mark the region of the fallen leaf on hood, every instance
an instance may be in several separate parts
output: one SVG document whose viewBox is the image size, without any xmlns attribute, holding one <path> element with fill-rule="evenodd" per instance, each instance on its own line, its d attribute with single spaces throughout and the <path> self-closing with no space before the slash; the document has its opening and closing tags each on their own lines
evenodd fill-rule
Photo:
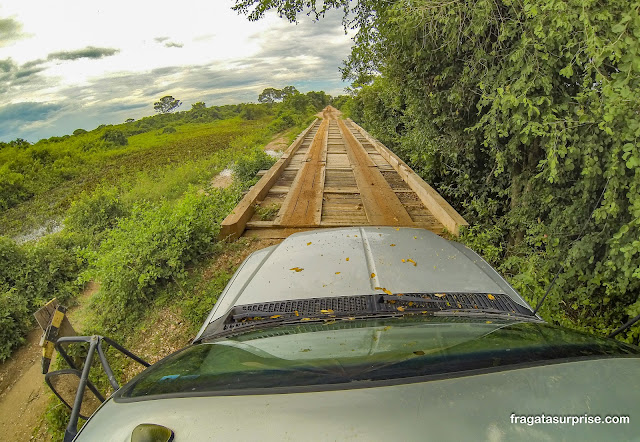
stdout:
<svg viewBox="0 0 640 442">
<path fill-rule="evenodd" d="M 434 294 L 434 296 L 441 298 L 446 296 L 446 294 L 445 294 L 438 293 Z"/>
<path fill-rule="evenodd" d="M 400 306 L 396 308 L 398 309 L 397 310 L 401 312 L 405 311 L 405 307 Z"/>
<path fill-rule="evenodd" d="M 414 260 L 410 259 L 407 259 L 407 261 L 413 263 L 414 266 L 417 266 L 417 264 Z"/>
<path fill-rule="evenodd" d="M 331 309 L 324 309 L 320 311 L 322 312 L 320 313 L 327 314 L 331 314 L 335 312 Z"/>
<path fill-rule="evenodd" d="M 390 244 L 391 247 L 395 247 L 397 245 L 395 244 Z"/>
<path fill-rule="evenodd" d="M 312 242 L 308 242 L 307 245 L 308 246 L 312 244 Z"/>
<path fill-rule="evenodd" d="M 371 277 L 370 275 L 371 278 L 375 278 L 376 274 L 375 273 L 371 273 Z"/>
<path fill-rule="evenodd" d="M 342 272 L 335 272 L 336 275 L 338 275 Z"/>
<path fill-rule="evenodd" d="M 289 269 L 296 272 L 300 272 L 305 269 L 297 267 L 296 267 Z"/>
<path fill-rule="evenodd" d="M 349 257 L 348 258 L 347 256 L 346 261 L 349 261 Z"/>
<path fill-rule="evenodd" d="M 491 295 L 493 294 L 489 294 L 487 295 L 488 299 L 493 300 L 495 300 L 495 296 Z"/>
<path fill-rule="evenodd" d="M 269 318 L 273 319 L 276 319 L 281 317 L 283 315 L 274 315 Z"/>
</svg>

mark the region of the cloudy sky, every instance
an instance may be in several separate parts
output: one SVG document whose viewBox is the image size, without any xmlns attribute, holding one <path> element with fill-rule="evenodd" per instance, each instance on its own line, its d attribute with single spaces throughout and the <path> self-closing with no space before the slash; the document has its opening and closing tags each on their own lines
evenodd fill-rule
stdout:
<svg viewBox="0 0 640 442">
<path fill-rule="evenodd" d="M 45 1 L 3 0 L 0 9 L 0 141 L 7 141 L 20 137 L 33 142 L 45 137 L 68 134 L 77 128 L 92 129 L 101 124 L 112 124 L 153 114 L 153 102 L 167 94 L 183 100 L 183 110 L 199 100 L 211 105 L 257 101 L 257 96 L 264 88 L 294 85 L 301 91 L 322 90 L 335 95 L 342 93 L 347 84 L 341 81 L 338 68 L 349 53 L 351 40 L 343 31 L 340 14 L 332 14 L 317 24 L 307 19 L 294 26 L 273 14 L 258 22 L 251 22 L 231 10 L 233 0 L 183 0 L 179 2 L 120 0 L 93 2 L 85 0 Z"/>
</svg>

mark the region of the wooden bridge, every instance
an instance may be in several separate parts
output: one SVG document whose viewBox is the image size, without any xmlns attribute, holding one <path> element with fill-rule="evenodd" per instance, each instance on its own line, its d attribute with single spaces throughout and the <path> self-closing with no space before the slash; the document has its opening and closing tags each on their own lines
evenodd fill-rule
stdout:
<svg viewBox="0 0 640 442">
<path fill-rule="evenodd" d="M 220 238 L 236 238 L 243 235 L 264 238 L 285 238 L 294 232 L 319 228 L 369 225 L 425 228 L 438 234 L 449 233 L 457 236 L 460 226 L 468 224 L 440 195 L 388 149 L 351 120 L 342 120 L 336 108 L 328 107 L 323 112 L 323 119 L 317 119 L 299 135 L 273 167 L 269 169 L 223 222 L 221 226 Z"/>
</svg>

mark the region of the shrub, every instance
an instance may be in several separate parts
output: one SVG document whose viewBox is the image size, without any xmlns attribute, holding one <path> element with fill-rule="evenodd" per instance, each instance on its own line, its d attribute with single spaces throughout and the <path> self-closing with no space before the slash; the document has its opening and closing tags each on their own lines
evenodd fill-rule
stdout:
<svg viewBox="0 0 640 442">
<path fill-rule="evenodd" d="M 121 218 L 127 216 L 128 212 L 124 204 L 120 201 L 117 189 L 102 187 L 90 194 L 84 193 L 74 202 L 68 212 L 65 221 L 65 225 L 70 231 L 80 233 L 86 233 L 91 235 L 95 235 L 112 228 L 116 225 Z"/>
<path fill-rule="evenodd" d="M 101 289 L 97 299 L 102 324 L 108 328 L 130 321 L 145 308 L 155 295 L 156 288 L 172 281 L 183 278 L 186 274 L 186 266 L 212 250 L 219 230 L 219 224 L 239 199 L 240 193 L 237 189 L 214 189 L 209 196 L 190 191 L 182 200 L 174 204 L 166 202 L 159 206 L 137 205 L 129 218 L 123 219 L 101 244 L 98 251 L 93 257 L 90 272 L 86 275 L 101 280 Z"/>
<path fill-rule="evenodd" d="M 24 342 L 24 336 L 29 329 L 31 324 L 31 320 L 26 300 L 20 295 L 16 289 L 11 289 L 4 291 L 0 290 L 0 361 L 6 360 L 11 354 L 12 350 Z"/>
<path fill-rule="evenodd" d="M 165 127 L 162 132 L 164 134 L 175 133 L 177 130 L 176 131 L 175 127 L 169 126 L 167 127 Z"/>
<path fill-rule="evenodd" d="M 85 134 L 88 132 L 84 129 L 82 129 L 80 128 L 73 131 L 73 135 L 78 135 Z"/>
<path fill-rule="evenodd" d="M 241 182 L 250 185 L 254 184 L 257 181 L 256 174 L 259 170 L 268 169 L 274 164 L 275 159 L 266 154 L 262 148 L 254 148 L 248 153 L 237 159 L 234 169 L 235 178 Z"/>
<path fill-rule="evenodd" d="M 104 141 L 120 146 L 124 146 L 128 144 L 128 139 L 122 131 L 113 129 L 107 129 L 102 137 Z"/>
</svg>

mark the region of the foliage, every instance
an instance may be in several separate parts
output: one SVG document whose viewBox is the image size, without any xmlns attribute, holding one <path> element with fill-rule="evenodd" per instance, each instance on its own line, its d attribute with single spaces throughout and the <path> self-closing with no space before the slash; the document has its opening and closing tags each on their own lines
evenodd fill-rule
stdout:
<svg viewBox="0 0 640 442">
<path fill-rule="evenodd" d="M 119 146 L 124 146 L 128 144 L 127 138 L 122 131 L 110 129 L 107 129 L 101 138 L 105 141 Z"/>
<path fill-rule="evenodd" d="M 176 203 L 165 202 L 159 205 L 140 204 L 135 206 L 130 217 L 122 220 L 116 229 L 112 230 L 91 259 L 91 270 L 87 276 L 102 281 L 98 300 L 101 321 L 104 326 L 117 328 L 140 313 L 153 298 L 156 287 L 186 277 L 186 266 L 212 250 L 219 228 L 219 224 L 239 199 L 239 190 L 214 189 L 210 195 L 200 194 L 193 191 Z"/>
<path fill-rule="evenodd" d="M 361 1 L 336 0 L 317 4 L 314 0 L 288 1 L 237 0 L 235 9 L 257 20 L 272 8 L 292 22 L 299 13 L 310 12 L 320 15 L 328 9 L 343 9 L 346 23 L 357 29 L 354 47 L 342 73 L 353 80 L 354 96 L 349 109 L 351 116 L 396 150 L 417 171 L 440 190 L 476 228 L 465 239 L 471 243 L 486 243 L 492 261 L 501 249 L 500 268 L 532 304 L 538 300 L 558 269 L 564 269 L 541 314 L 554 322 L 604 334 L 640 312 L 640 150 L 637 145 L 640 134 L 640 5 L 637 1 L 557 0 L 497 0 L 442 2 L 438 0 Z M 621 339 L 638 343 L 640 331 L 638 324 Z M 583 237 L 580 229 L 589 219 Z"/>
<path fill-rule="evenodd" d="M 233 169 L 235 177 L 239 181 L 247 183 L 249 186 L 254 184 L 258 181 L 256 175 L 259 170 L 269 169 L 275 162 L 274 158 L 266 154 L 263 149 L 259 147 L 255 147 L 247 154 L 237 159 Z"/>
<path fill-rule="evenodd" d="M 76 257 L 76 243 L 78 239 L 75 235 L 57 234 L 48 237 L 36 243 L 22 246 L 7 238 L 0 236 L 0 361 L 6 359 L 14 348 L 24 341 L 24 336 L 32 324 L 32 313 L 50 298 L 56 297 L 62 302 L 67 301 L 77 290 L 76 277 L 85 264 Z"/>
<path fill-rule="evenodd" d="M 266 103 L 271 104 L 282 99 L 282 91 L 271 87 L 263 90 L 261 94 L 259 95 L 258 100 L 261 103 Z"/>
<path fill-rule="evenodd" d="M 112 187 L 100 187 L 92 193 L 83 192 L 78 199 L 74 201 L 67 213 L 65 224 L 66 228 L 71 232 L 84 233 L 94 238 L 102 233 L 115 227 L 120 220 L 128 215 L 128 210 L 119 198 L 119 194 L 117 189 Z"/>
<path fill-rule="evenodd" d="M 159 113 L 164 114 L 172 112 L 179 107 L 183 103 L 179 100 L 178 100 L 171 96 L 165 96 L 161 98 L 160 97 L 159 101 L 154 103 L 154 110 Z"/>
</svg>

